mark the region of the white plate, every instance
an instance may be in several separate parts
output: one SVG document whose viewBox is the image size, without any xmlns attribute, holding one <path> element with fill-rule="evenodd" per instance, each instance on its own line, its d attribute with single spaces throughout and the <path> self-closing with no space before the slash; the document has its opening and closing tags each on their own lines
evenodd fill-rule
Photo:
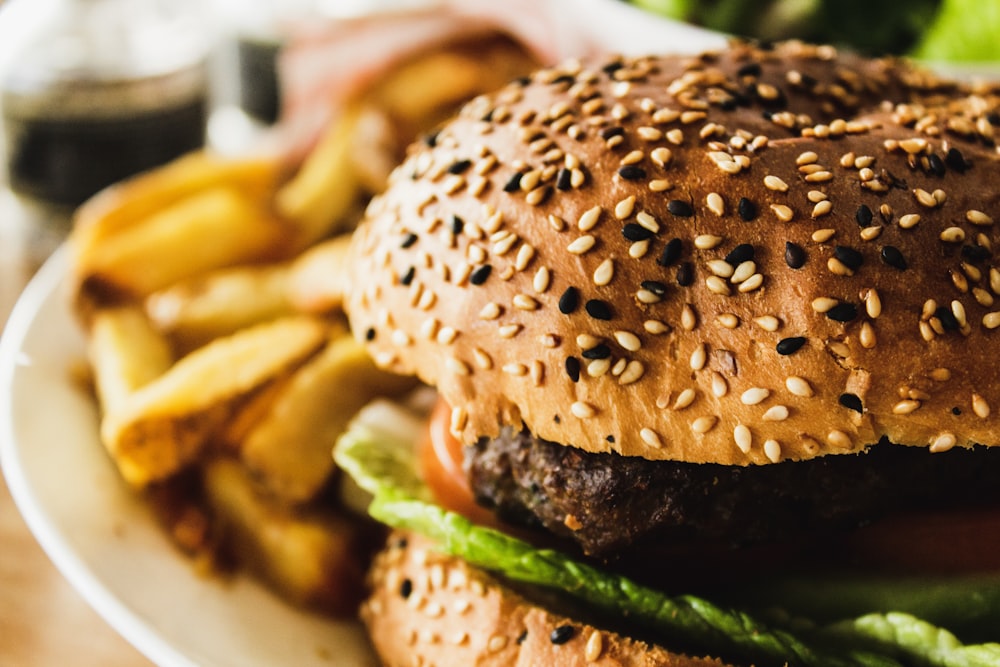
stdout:
<svg viewBox="0 0 1000 667">
<path fill-rule="evenodd" d="M 0 460 L 13 497 L 34 535 L 61 572 L 106 621 L 151 660 L 162 667 L 182 667 L 365 666 L 376 665 L 360 625 L 311 614 L 289 606 L 246 576 L 229 580 L 200 576 L 188 560 L 172 545 L 146 506 L 123 484 L 99 442 L 96 409 L 88 392 L 73 381 L 73 368 L 84 360 L 84 340 L 71 312 L 65 288 L 66 254 L 63 250 L 46 263 L 16 305 L 0 344 Z"/>
</svg>

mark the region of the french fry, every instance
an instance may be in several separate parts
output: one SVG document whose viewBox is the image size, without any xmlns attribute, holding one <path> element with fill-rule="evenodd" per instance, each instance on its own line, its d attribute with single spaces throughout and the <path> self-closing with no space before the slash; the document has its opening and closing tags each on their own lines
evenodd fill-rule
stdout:
<svg viewBox="0 0 1000 667">
<path fill-rule="evenodd" d="M 327 512 L 323 513 L 291 514 L 286 507 L 272 503 L 254 486 L 251 476 L 233 459 L 218 458 L 207 463 L 204 470 L 204 486 L 208 502 L 240 561 L 292 602 L 342 614 L 353 613 L 362 594 L 366 546 L 358 524 Z"/>
<path fill-rule="evenodd" d="M 117 410 L 106 415 L 101 424 L 102 440 L 126 480 L 137 487 L 174 474 L 196 459 L 208 443 L 257 394 L 295 371 L 322 347 L 327 337 L 327 327 L 318 320 L 301 316 L 280 319 L 243 330 L 231 336 L 218 339 L 181 359 L 163 374 L 137 391 Z"/>
<path fill-rule="evenodd" d="M 358 105 L 347 105 L 337 117 L 331 121 L 316 145 L 307 156 L 294 176 L 277 190 L 274 203 L 279 214 L 295 226 L 300 249 L 330 234 L 348 230 L 349 220 L 347 214 L 354 206 L 359 190 L 353 167 L 354 149 L 352 141 L 359 115 Z"/>
<path fill-rule="evenodd" d="M 307 250 L 292 261 L 287 283 L 287 297 L 294 307 L 301 312 L 314 313 L 325 313 L 340 310 L 349 284 L 347 256 L 351 240 L 350 235 L 344 234 L 318 244 Z"/>
<path fill-rule="evenodd" d="M 165 165 L 110 186 L 87 201 L 74 214 L 74 227 L 71 237 L 71 249 L 77 262 L 86 263 L 86 258 L 108 239 L 183 199 L 203 191 L 218 187 L 233 188 L 252 200 L 254 204 L 263 208 L 270 200 L 283 177 L 285 169 L 277 158 L 266 156 L 235 159 L 202 150 L 187 154 Z"/>
<path fill-rule="evenodd" d="M 248 262 L 259 262 L 281 254 L 288 231 L 281 223 L 260 210 L 237 190 L 224 186 L 209 188 L 178 201 L 109 236 L 84 257 L 79 257 L 75 267 L 78 284 L 99 302 L 105 297 L 113 299 L 122 295 L 141 297 L 179 281 L 211 270 Z"/>
<path fill-rule="evenodd" d="M 164 337 L 155 330 L 141 309 L 134 306 L 100 310 L 92 321 L 87 344 L 87 355 L 93 371 L 96 392 L 102 413 L 116 412 L 136 391 L 161 375 L 169 368 L 173 361 L 171 349 Z"/>
<path fill-rule="evenodd" d="M 177 342 L 182 349 L 193 349 L 215 338 L 231 334 L 242 328 L 294 313 L 288 290 L 289 267 L 285 262 L 265 265 L 248 265 L 218 270 L 179 282 L 152 294 L 146 300 L 146 312 L 156 327 Z"/>
<path fill-rule="evenodd" d="M 324 350 L 295 374 L 264 416 L 247 435 L 242 445 L 241 456 L 244 463 L 272 494 L 286 502 L 297 503 L 308 501 L 319 491 L 334 469 L 331 452 L 337 438 L 357 411 L 376 396 L 394 396 L 413 387 L 415 380 L 378 370 L 361 345 L 347 333 L 330 341 Z"/>
</svg>

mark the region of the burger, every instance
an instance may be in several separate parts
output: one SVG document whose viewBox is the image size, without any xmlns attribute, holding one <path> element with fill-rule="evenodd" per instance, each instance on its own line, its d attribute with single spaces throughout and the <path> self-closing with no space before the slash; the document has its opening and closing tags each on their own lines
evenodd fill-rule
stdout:
<svg viewBox="0 0 1000 667">
<path fill-rule="evenodd" d="M 946 81 L 897 59 L 862 59 L 824 45 L 733 43 L 728 49 L 695 56 L 616 57 L 560 63 L 469 102 L 457 116 L 414 145 L 354 235 L 348 310 L 352 329 L 380 367 L 420 378 L 438 397 L 429 421 L 385 408 L 360 420 L 337 444 L 335 458 L 371 496 L 370 514 L 395 529 L 369 573 L 371 592 L 361 614 L 386 665 L 475 664 L 843 664 L 1000 664 L 1000 559 L 995 536 L 1000 525 L 1000 426 L 1000 263 L 997 131 L 1000 98 L 991 87 Z"/>
</svg>

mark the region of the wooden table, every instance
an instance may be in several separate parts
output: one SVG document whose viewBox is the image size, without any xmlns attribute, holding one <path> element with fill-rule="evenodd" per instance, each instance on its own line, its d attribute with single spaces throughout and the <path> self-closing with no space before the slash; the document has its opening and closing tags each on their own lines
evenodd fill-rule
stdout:
<svg viewBox="0 0 1000 667">
<path fill-rule="evenodd" d="M 5 482 L 0 478 L 0 665 L 43 667 L 146 667 L 152 664 L 107 625 L 67 583 L 42 551 L 18 513 Z M 18 203 L 0 181 L 0 328 L 4 324 L 18 295 L 58 235 L 40 234 L 36 219 Z"/>
</svg>

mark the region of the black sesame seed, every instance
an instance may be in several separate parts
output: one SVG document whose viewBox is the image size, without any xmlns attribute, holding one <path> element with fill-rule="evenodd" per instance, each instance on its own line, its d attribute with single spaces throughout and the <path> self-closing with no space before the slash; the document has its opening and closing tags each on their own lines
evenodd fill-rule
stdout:
<svg viewBox="0 0 1000 667">
<path fill-rule="evenodd" d="M 400 245 L 401 248 L 406 249 L 412 246 L 417 242 L 418 238 L 416 234 L 412 233 L 408 233 L 404 238 Z"/>
<path fill-rule="evenodd" d="M 950 308 L 942 306 L 935 309 L 935 315 L 940 321 L 945 330 L 952 331 L 957 330 L 961 327 L 955 316 Z"/>
<path fill-rule="evenodd" d="M 673 215 L 679 217 L 690 217 L 694 215 L 694 211 L 690 203 L 684 200 L 675 199 L 669 201 L 667 207 L 669 212 Z"/>
<path fill-rule="evenodd" d="M 604 73 L 610 76 L 623 67 L 623 63 L 619 62 L 613 62 L 605 65 L 601 68 Z"/>
<path fill-rule="evenodd" d="M 991 125 L 996 126 L 1000 126 L 1000 113 L 993 111 L 986 115 L 987 120 Z"/>
<path fill-rule="evenodd" d="M 616 136 L 623 136 L 625 132 L 624 128 L 617 126 L 609 127 L 600 130 L 599 134 L 601 138 L 606 140 Z"/>
<path fill-rule="evenodd" d="M 890 245 L 888 245 L 881 248 L 880 255 L 884 263 L 901 271 L 905 271 L 908 267 L 907 261 L 899 249 Z"/>
<path fill-rule="evenodd" d="M 857 316 L 857 307 L 853 304 L 845 302 L 841 302 L 829 310 L 825 314 L 830 319 L 839 322 L 848 322 L 854 320 Z"/>
<path fill-rule="evenodd" d="M 804 249 L 800 246 L 788 240 L 785 245 L 785 253 L 784 255 L 786 263 L 791 269 L 798 269 L 802 267 L 806 260 L 806 254 Z"/>
<path fill-rule="evenodd" d="M 451 174 L 460 174 L 465 172 L 472 164 L 471 160 L 467 159 L 463 159 L 461 160 L 457 160 L 449 166 L 447 171 Z"/>
<path fill-rule="evenodd" d="M 739 201 L 737 206 L 738 212 L 742 220 L 749 222 L 755 220 L 758 214 L 757 206 L 749 199 L 743 196 Z"/>
<path fill-rule="evenodd" d="M 492 270 L 492 266 L 489 264 L 484 264 L 473 271 L 469 278 L 470 282 L 474 285 L 482 285 L 488 278 Z"/>
<path fill-rule="evenodd" d="M 464 220 L 460 217 L 456 215 L 453 215 L 450 222 L 451 230 L 455 235 L 459 234 L 463 231 L 464 225 Z"/>
<path fill-rule="evenodd" d="M 655 280 L 645 280 L 640 283 L 642 288 L 658 296 L 663 296 L 667 290 L 666 284 Z"/>
<path fill-rule="evenodd" d="M 570 285 L 564 292 L 559 299 L 558 306 L 560 312 L 567 315 L 575 312 L 579 305 L 580 297 L 578 289 Z"/>
<path fill-rule="evenodd" d="M 743 243 L 738 245 L 734 248 L 726 255 L 725 260 L 727 263 L 733 266 L 737 266 L 743 262 L 753 260 L 755 252 L 754 247 L 750 244 Z"/>
<path fill-rule="evenodd" d="M 601 343 L 582 352 L 582 356 L 586 359 L 594 360 L 597 359 L 608 359 L 611 355 L 611 349 L 607 344 Z"/>
<path fill-rule="evenodd" d="M 607 435 L 605 438 L 606 441 L 610 443 L 614 443 L 615 441 L 615 436 L 613 435 Z"/>
<path fill-rule="evenodd" d="M 572 187 L 572 172 L 564 167 L 558 171 L 556 178 L 556 188 L 561 191 L 569 191 Z"/>
<path fill-rule="evenodd" d="M 623 227 L 622 232 L 623 235 L 627 240 L 635 242 L 647 240 L 654 235 L 652 231 L 642 225 L 635 223 L 628 223 Z"/>
<path fill-rule="evenodd" d="M 552 644 L 561 645 L 571 640 L 576 632 L 575 628 L 571 625 L 565 625 L 559 626 L 552 630 L 549 637 Z"/>
<path fill-rule="evenodd" d="M 521 644 L 526 640 L 528 635 L 528 632 L 525 628 L 520 634 L 517 638 L 516 643 L 520 645 Z"/>
<path fill-rule="evenodd" d="M 737 77 L 759 77 L 762 73 L 762 68 L 759 62 L 752 62 L 742 65 L 737 71 Z"/>
<path fill-rule="evenodd" d="M 612 319 L 612 312 L 610 304 L 608 302 L 601 300 L 593 299 L 587 301 L 585 305 L 586 312 L 595 319 L 606 321 Z"/>
<path fill-rule="evenodd" d="M 400 279 L 400 283 L 405 286 L 409 286 L 412 282 L 415 276 L 415 266 L 411 266 L 407 271 Z"/>
<path fill-rule="evenodd" d="M 981 261 L 986 260 L 992 257 L 992 252 L 986 247 L 978 245 L 967 245 L 962 246 L 961 253 L 963 258 L 969 261 Z"/>
<path fill-rule="evenodd" d="M 856 395 L 852 393 L 844 393 L 840 395 L 838 400 L 839 404 L 846 408 L 853 410 L 863 415 L 864 409 L 861 399 Z"/>
<path fill-rule="evenodd" d="M 846 266 L 853 271 L 858 269 L 863 263 L 863 255 L 858 251 L 852 248 L 837 245 L 834 250 L 834 257 Z"/>
<path fill-rule="evenodd" d="M 640 180 L 646 178 L 646 170 L 637 165 L 632 164 L 628 165 L 625 165 L 619 168 L 617 173 L 622 178 L 626 180 Z"/>
<path fill-rule="evenodd" d="M 951 413 L 955 416 L 960 416 L 962 413 L 962 409 L 956 406 L 951 409 Z"/>
<path fill-rule="evenodd" d="M 971 165 L 966 160 L 962 153 L 956 148 L 952 147 L 947 151 L 945 158 L 945 164 L 951 169 L 960 173 L 964 173 Z"/>
<path fill-rule="evenodd" d="M 928 157 L 928 168 L 931 173 L 938 177 L 942 177 L 946 174 L 945 162 L 935 153 L 931 153 Z"/>
<path fill-rule="evenodd" d="M 580 361 L 575 357 L 571 356 L 566 358 L 564 366 L 567 374 L 573 383 L 579 382 L 581 367 Z"/>
<path fill-rule="evenodd" d="M 804 337 L 788 337 L 779 341 L 776 346 L 776 351 L 781 355 L 790 355 L 797 351 L 806 343 L 807 339 Z"/>
<path fill-rule="evenodd" d="M 424 143 L 429 147 L 432 148 L 436 147 L 439 134 L 437 131 L 426 134 L 423 139 Z"/>
<path fill-rule="evenodd" d="M 411 595 L 413 591 L 413 584 L 411 579 L 407 578 L 402 581 L 400 585 L 399 592 L 400 596 L 405 599 Z"/>
<path fill-rule="evenodd" d="M 676 281 L 680 286 L 685 287 L 689 286 L 693 283 L 694 277 L 694 265 L 690 262 L 683 262 L 678 268 L 676 276 Z"/>
<path fill-rule="evenodd" d="M 503 188 L 504 191 L 509 193 L 516 192 L 520 190 L 520 182 L 522 178 L 522 173 L 517 172 L 511 176 L 505 184 Z"/>
<path fill-rule="evenodd" d="M 679 259 L 682 252 L 682 241 L 678 238 L 673 238 L 665 246 L 660 256 L 657 260 L 657 264 L 666 267 L 673 265 Z"/>
<path fill-rule="evenodd" d="M 370 327 L 366 330 L 365 334 L 365 338 L 367 341 L 371 341 L 375 339 L 376 335 L 376 330 Z"/>
<path fill-rule="evenodd" d="M 573 75 L 567 73 L 556 77 L 549 82 L 550 85 L 571 84 L 576 80 Z"/>
<path fill-rule="evenodd" d="M 867 205 L 863 204 L 858 207 L 855 217 L 859 226 L 864 227 L 870 227 L 873 219 L 873 212 Z"/>
</svg>

